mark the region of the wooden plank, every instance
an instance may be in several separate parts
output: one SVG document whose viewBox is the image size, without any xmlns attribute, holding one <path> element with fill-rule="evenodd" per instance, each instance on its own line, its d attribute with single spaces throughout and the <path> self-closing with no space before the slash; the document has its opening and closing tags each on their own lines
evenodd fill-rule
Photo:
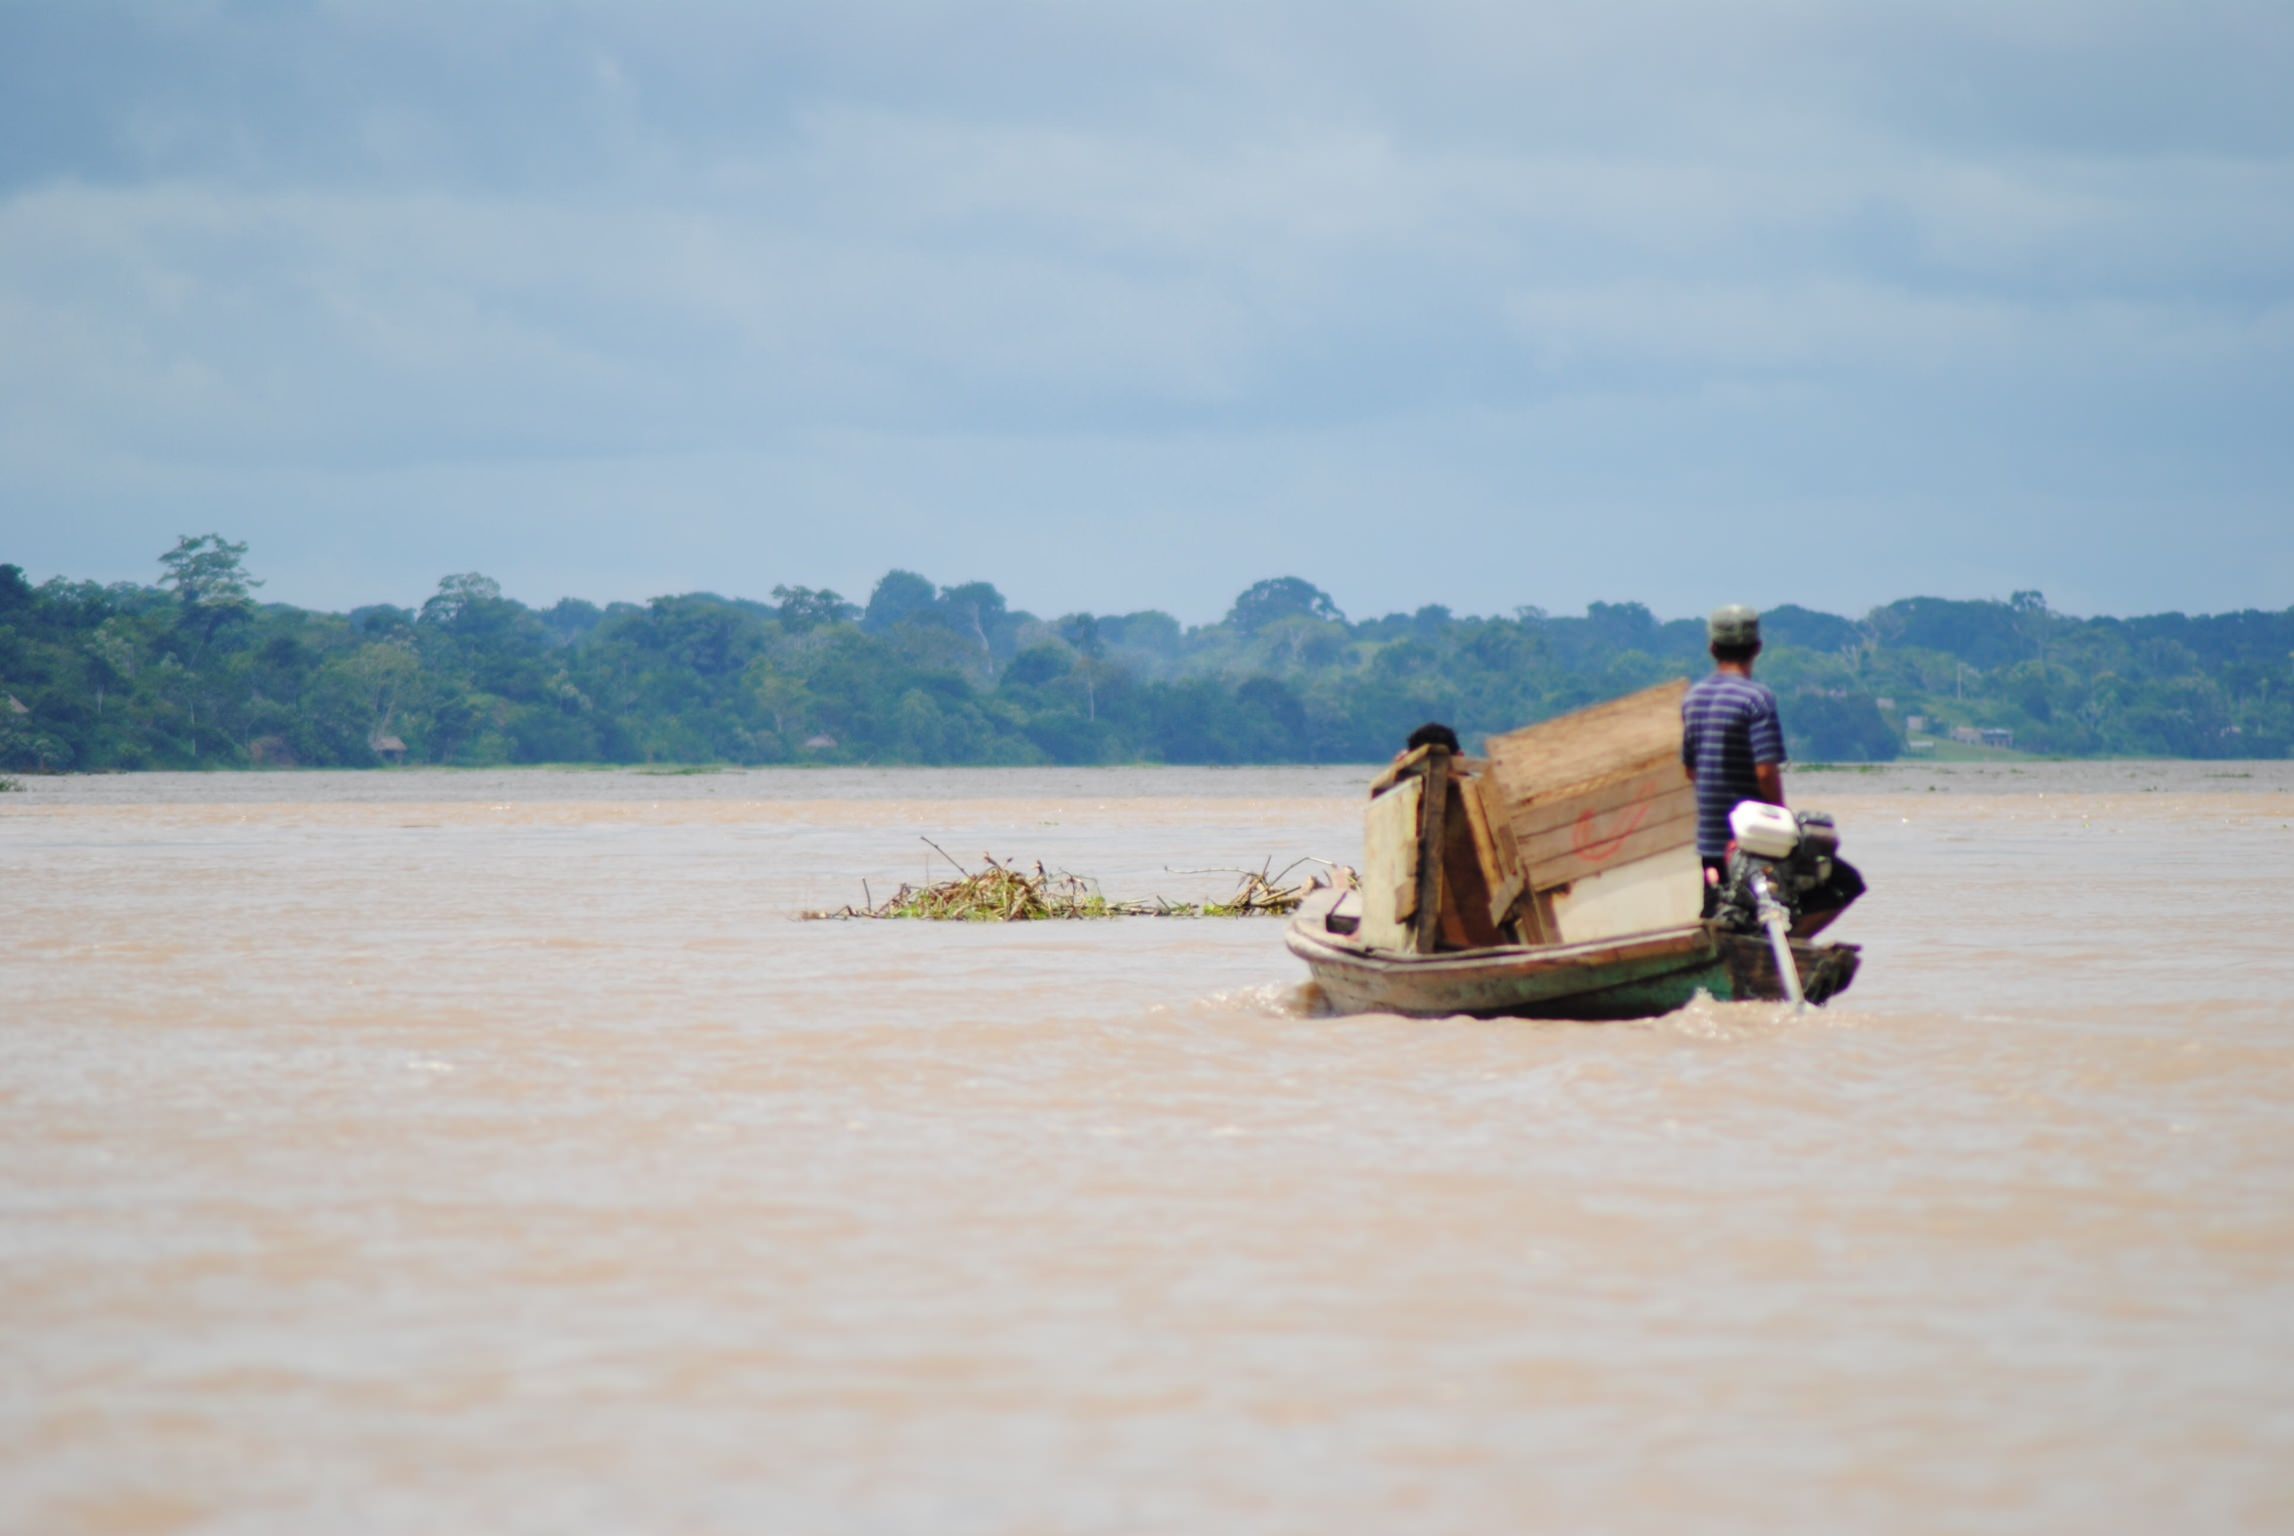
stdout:
<svg viewBox="0 0 2294 1536">
<path fill-rule="evenodd" d="M 1576 822 L 1587 810 L 1602 816 L 1637 802 L 1684 789 L 1690 783 L 1675 751 L 1655 767 L 1645 767 L 1556 794 L 1534 797 L 1508 808 L 1508 815 L 1520 837 L 1532 837 Z"/>
<path fill-rule="evenodd" d="M 1559 943 L 1559 927 L 1551 891 L 1539 891 L 1532 886 L 1529 896 L 1523 901 L 1520 911 L 1520 920 L 1525 943 L 1536 945 Z"/>
<path fill-rule="evenodd" d="M 1691 845 L 1681 845 L 1620 865 L 1607 868 L 1551 893 L 1556 929 L 1565 942 L 1582 942 L 1696 923 L 1702 902 L 1702 866 Z"/>
<path fill-rule="evenodd" d="M 1486 911 L 1490 926 L 1501 930 L 1510 922 L 1525 885 L 1525 876 L 1500 803 L 1500 795 L 1487 777 L 1460 780 L 1461 797 L 1475 858 L 1481 870 L 1487 894 Z"/>
<path fill-rule="evenodd" d="M 1404 778 L 1421 775 L 1425 763 L 1436 748 L 1429 745 L 1412 749 L 1397 757 L 1371 784 L 1370 793 L 1374 797 Z M 1490 769 L 1487 760 L 1451 754 L 1452 774 L 1475 775 L 1486 773 Z"/>
<path fill-rule="evenodd" d="M 1532 891 L 1560 889 L 1592 874 L 1675 849 L 1693 850 L 1697 826 L 1693 800 L 1668 797 L 1669 803 L 1649 802 L 1606 817 L 1590 817 L 1572 826 L 1541 834 L 1533 841 L 1526 883 Z"/>
<path fill-rule="evenodd" d="M 1491 739 L 1488 754 L 1511 793 L 1522 801 L 1541 798 L 1633 768 L 1653 766 L 1654 760 L 1669 755 L 1677 762 L 1680 745 L 1680 709 L 1689 684 L 1678 680 Z"/>
<path fill-rule="evenodd" d="M 1419 813 L 1416 909 L 1411 920 L 1411 947 L 1418 953 L 1433 953 L 1438 946 L 1443 904 L 1447 809 L 1450 793 L 1449 753 L 1446 748 L 1434 748 L 1429 752 L 1422 778 L 1423 790 Z"/>
<path fill-rule="evenodd" d="M 1422 746 L 1397 757 L 1391 765 L 1372 782 L 1369 792 L 1374 799 L 1403 779 L 1420 775 L 1434 748 L 1430 746 Z"/>
<path fill-rule="evenodd" d="M 1520 891 L 1519 874 L 1515 872 L 1502 904 L 1493 885 L 1493 874 L 1501 884 L 1506 878 L 1495 869 L 1494 849 L 1488 845 L 1486 825 L 1476 828 L 1482 813 L 1479 784 L 1471 779 L 1454 779 L 1447 816 L 1444 855 L 1444 899 L 1440 917 L 1441 946 L 1448 949 L 1477 949 L 1517 942 L 1516 933 L 1506 920 Z"/>
<path fill-rule="evenodd" d="M 1361 883 L 1362 913 L 1357 933 L 1362 943 L 1376 949 L 1402 950 L 1409 931 L 1409 920 L 1416 910 L 1419 823 L 1423 779 L 1407 779 L 1371 801 L 1365 816 L 1365 854 Z"/>
<path fill-rule="evenodd" d="M 1507 807 L 1504 782 L 1493 764 L 1481 776 L 1484 809 L 1498 849 L 1502 866 L 1520 883 L 1511 903 L 1511 916 L 1522 941 L 1529 943 L 1550 942 L 1556 934 L 1551 923 L 1543 920 L 1531 897 L 1530 870 L 1513 829 Z"/>
<path fill-rule="evenodd" d="M 1693 794 L 1681 793 L 1646 801 L 1605 817 L 1590 816 L 1577 823 L 1539 835 L 1525 845 L 1529 884 L 1536 889 L 1551 889 L 1600 870 L 1680 847 L 1694 847 L 1696 823 Z"/>
<path fill-rule="evenodd" d="M 1484 778 L 1484 804 L 1489 813 L 1491 829 L 1506 867 L 1522 870 L 1524 863 L 1516 834 L 1511 822 L 1502 784 L 1493 773 Z"/>
<path fill-rule="evenodd" d="M 1618 856 L 1604 846 L 1641 828 L 1694 818 L 1696 805 L 1694 787 L 1683 780 L 1663 790 L 1631 801 L 1608 802 L 1592 799 L 1571 803 L 1578 808 L 1568 820 L 1525 836 L 1518 846 L 1525 862 L 1534 867 L 1552 859 L 1580 856 L 1595 864 L 1616 862 Z M 1687 835 L 1693 840 L 1693 825 Z"/>
</svg>

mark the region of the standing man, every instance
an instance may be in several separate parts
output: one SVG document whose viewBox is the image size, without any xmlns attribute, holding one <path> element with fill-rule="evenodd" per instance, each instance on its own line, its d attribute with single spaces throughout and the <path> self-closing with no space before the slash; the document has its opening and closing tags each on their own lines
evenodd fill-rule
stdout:
<svg viewBox="0 0 2294 1536">
<path fill-rule="evenodd" d="M 1740 604 L 1715 609 L 1708 621 L 1708 648 L 1717 670 L 1691 687 L 1684 700 L 1682 758 L 1697 800 L 1697 848 L 1705 870 L 1704 916 L 1713 916 L 1731 839 L 1728 816 L 1738 803 L 1750 799 L 1783 807 L 1782 766 L 1786 757 L 1776 698 L 1771 689 L 1752 680 L 1752 666 L 1762 647 L 1757 612 Z"/>
</svg>

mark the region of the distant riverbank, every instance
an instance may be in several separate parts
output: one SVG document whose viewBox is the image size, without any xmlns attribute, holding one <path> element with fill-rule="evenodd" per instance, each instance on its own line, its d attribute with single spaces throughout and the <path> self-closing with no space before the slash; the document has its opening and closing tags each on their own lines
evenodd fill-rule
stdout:
<svg viewBox="0 0 2294 1536">
<path fill-rule="evenodd" d="M 771 603 L 700 592 L 601 607 L 575 598 L 529 609 L 474 572 L 448 577 L 418 609 L 377 603 L 340 615 L 256 602 L 243 546 L 207 534 L 165 554 L 160 586 L 29 581 L 0 564 L 0 771 L 583 764 L 1029 766 L 1334 764 L 1383 761 L 1421 723 L 1444 721 L 1470 742 L 1708 668 L 1701 619 L 1661 620 L 1639 603 L 1593 603 L 1583 615 L 1460 616 L 1438 606 L 1353 620 L 1310 583 L 1288 576 L 1254 584 L 1219 622 L 1188 626 L 1161 612 L 1044 617 L 1011 608 L 990 583 L 939 586 L 912 572 L 890 571 L 862 605 L 825 590 L 775 586 Z M 2077 619 L 2025 591 L 2002 603 L 1909 598 L 1852 619 L 1786 603 L 1765 613 L 1758 677 L 1778 692 L 1790 755 L 1800 761 L 1987 760 L 1997 751 L 2068 757 L 2282 758 L 2294 749 L 2294 612 Z"/>
</svg>

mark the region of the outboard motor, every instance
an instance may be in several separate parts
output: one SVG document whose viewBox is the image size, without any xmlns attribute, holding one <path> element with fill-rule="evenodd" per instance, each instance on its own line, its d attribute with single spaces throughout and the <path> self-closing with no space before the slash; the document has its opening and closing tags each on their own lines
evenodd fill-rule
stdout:
<svg viewBox="0 0 2294 1536">
<path fill-rule="evenodd" d="M 1766 930 L 1787 995 L 1798 1006 L 1802 1001 L 1798 973 L 1788 942 L 1793 931 L 1809 934 L 1830 921 L 1865 890 L 1860 874 L 1837 857 L 1839 834 L 1829 813 L 1789 810 L 1749 799 L 1737 805 L 1729 817 L 1734 846 L 1718 898 L 1714 921 L 1746 935 Z"/>
</svg>

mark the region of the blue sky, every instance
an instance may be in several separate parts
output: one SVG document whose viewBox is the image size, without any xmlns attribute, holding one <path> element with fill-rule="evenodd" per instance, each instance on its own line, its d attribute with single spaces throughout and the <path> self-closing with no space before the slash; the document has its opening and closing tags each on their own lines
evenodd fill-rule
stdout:
<svg viewBox="0 0 2294 1536">
<path fill-rule="evenodd" d="M 2066 612 L 2215 611 L 2294 604 L 2294 5 L 1610 0 L 1604 3 L 847 4 L 0 0 L 0 555 L 34 574 L 146 580 L 175 534 L 213 529 L 247 541 L 269 597 L 318 606 L 421 599 L 444 573 L 479 569 L 528 602 L 823 584 L 859 598 L 888 566 L 997 583 L 1018 607 L 1216 615 L 1255 578 L 1301 574 L 1358 617 L 1437 601 L 1467 613 L 1638 599 L 1673 617 L 1731 599 L 1856 611 L 1904 595 L 1996 596 L 2035 586 Z"/>
</svg>

